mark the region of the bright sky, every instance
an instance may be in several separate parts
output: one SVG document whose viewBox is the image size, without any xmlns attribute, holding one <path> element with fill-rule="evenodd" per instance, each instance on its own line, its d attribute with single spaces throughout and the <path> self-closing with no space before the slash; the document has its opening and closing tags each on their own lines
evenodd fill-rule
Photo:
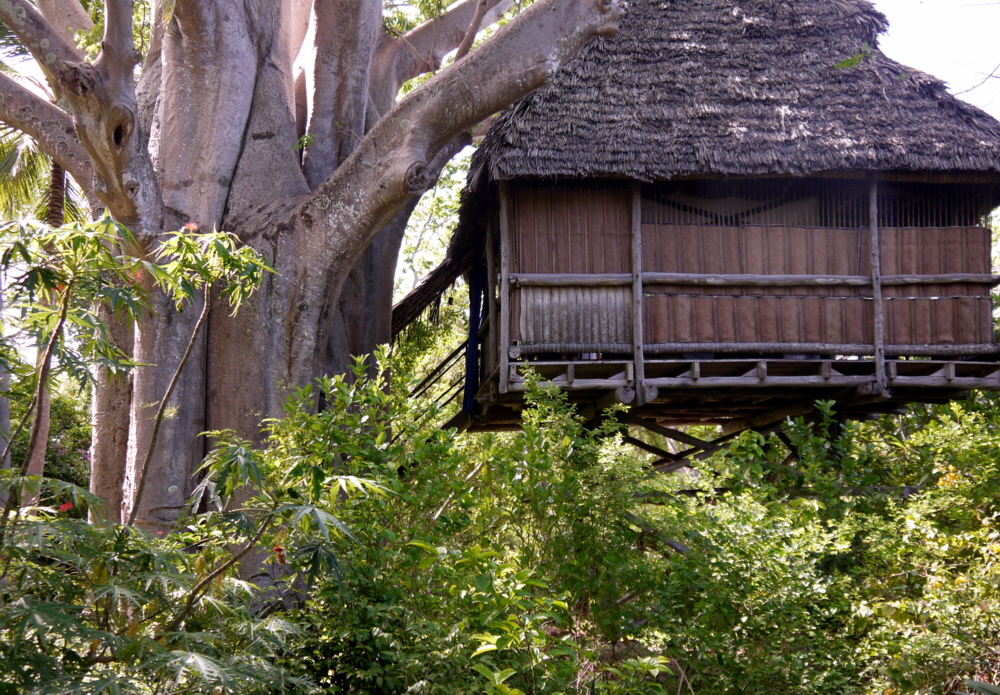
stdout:
<svg viewBox="0 0 1000 695">
<path fill-rule="evenodd" d="M 880 47 L 886 55 L 899 62 L 935 76 L 947 82 L 952 93 L 972 89 L 959 97 L 980 107 L 1000 119 L 1000 12 L 1000 0 L 874 0 L 875 6 L 889 18 L 890 30 L 881 40 Z M 988 74 L 995 71 L 997 76 L 986 80 Z"/>
</svg>

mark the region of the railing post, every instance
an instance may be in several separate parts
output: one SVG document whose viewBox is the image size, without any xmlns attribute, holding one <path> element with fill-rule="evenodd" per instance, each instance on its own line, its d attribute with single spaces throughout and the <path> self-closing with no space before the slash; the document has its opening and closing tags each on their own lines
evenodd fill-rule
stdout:
<svg viewBox="0 0 1000 695">
<path fill-rule="evenodd" d="M 503 394 L 508 392 L 510 376 L 509 368 L 510 330 L 511 313 L 510 308 L 511 295 L 510 288 L 510 237 L 511 233 L 509 219 L 509 189 L 507 181 L 500 181 L 498 186 L 499 206 L 500 262 L 501 281 L 500 286 L 500 299 L 499 362 L 499 391 Z"/>
<path fill-rule="evenodd" d="M 636 405 L 644 405 L 657 396 L 654 389 L 647 390 L 645 382 L 643 332 L 643 272 L 641 196 L 641 183 L 634 181 L 631 188 L 632 245 L 633 307 L 633 350 L 636 398 Z"/>
<path fill-rule="evenodd" d="M 880 260 L 880 241 L 878 191 L 878 172 L 872 172 L 870 177 L 869 196 L 869 220 L 871 243 L 871 267 L 874 309 L 874 332 L 875 366 L 877 389 L 879 393 L 884 392 L 887 387 L 885 363 L 884 334 L 884 312 Z"/>
<path fill-rule="evenodd" d="M 465 367 L 466 373 L 462 411 L 471 414 L 475 412 L 475 397 L 479 388 L 479 331 L 482 321 L 482 301 L 484 286 L 486 282 L 486 267 L 481 261 L 473 268 L 471 280 L 469 287 L 469 318 L 468 337 L 466 345 Z"/>
</svg>

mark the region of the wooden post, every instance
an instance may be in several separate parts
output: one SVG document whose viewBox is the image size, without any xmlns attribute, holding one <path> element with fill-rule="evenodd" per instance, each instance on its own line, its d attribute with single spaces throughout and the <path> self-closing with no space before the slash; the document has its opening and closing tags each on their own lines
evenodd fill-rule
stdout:
<svg viewBox="0 0 1000 695">
<path fill-rule="evenodd" d="M 484 351 L 487 367 L 485 371 L 487 375 L 496 373 L 498 362 L 497 357 L 499 337 L 496 295 L 497 287 L 497 268 L 495 248 L 497 237 L 497 223 L 491 218 L 487 224 L 486 256 L 487 262 L 487 281 L 486 285 L 487 297 L 487 314 L 489 318 L 489 331 Z"/>
<path fill-rule="evenodd" d="M 647 393 L 645 382 L 643 344 L 643 286 L 642 263 L 642 227 L 641 204 L 641 184 L 637 181 L 632 183 L 631 195 L 632 199 L 632 265 L 633 287 L 633 348 L 635 376 L 635 386 L 637 397 L 636 405 L 645 405 L 653 394 Z"/>
<path fill-rule="evenodd" d="M 509 364 L 510 330 L 511 313 L 510 308 L 511 295 L 510 288 L 510 237 L 511 233 L 509 219 L 509 189 L 507 181 L 500 181 L 498 186 L 499 192 L 499 226 L 501 254 L 500 263 L 501 284 L 500 289 L 500 301 L 499 360 L 500 368 L 499 391 L 503 394 L 508 392 L 510 376 Z"/>
<path fill-rule="evenodd" d="M 887 387 L 885 364 L 884 333 L 884 312 L 880 260 L 880 240 L 878 194 L 878 173 L 873 171 L 870 178 L 869 197 L 871 260 L 871 267 L 874 307 L 874 332 L 875 366 L 877 389 L 877 393 L 883 392 Z"/>
</svg>

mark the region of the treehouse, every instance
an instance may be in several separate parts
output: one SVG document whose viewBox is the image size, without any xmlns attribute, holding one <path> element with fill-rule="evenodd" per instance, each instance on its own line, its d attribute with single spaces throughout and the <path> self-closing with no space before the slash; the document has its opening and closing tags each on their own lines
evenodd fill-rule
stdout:
<svg viewBox="0 0 1000 695">
<path fill-rule="evenodd" d="M 722 425 L 725 434 L 810 412 L 816 400 L 834 400 L 847 418 L 894 411 L 911 402 L 939 403 L 963 397 L 971 389 L 1000 390 L 1000 355 L 993 328 L 991 236 L 986 219 L 1000 202 L 1000 122 L 948 94 L 941 82 L 886 58 L 876 47 L 886 19 L 864 0 L 633 0 L 616 38 L 597 39 L 555 75 L 553 80 L 500 116 L 474 156 L 457 228 L 444 263 L 394 310 L 394 331 L 402 330 L 463 273 L 472 291 L 463 424 L 480 431 L 517 425 L 528 368 L 567 390 L 571 399 L 594 412 L 613 402 L 629 403 L 631 420 L 703 450 L 710 446 L 670 428 L 694 424 Z"/>
</svg>

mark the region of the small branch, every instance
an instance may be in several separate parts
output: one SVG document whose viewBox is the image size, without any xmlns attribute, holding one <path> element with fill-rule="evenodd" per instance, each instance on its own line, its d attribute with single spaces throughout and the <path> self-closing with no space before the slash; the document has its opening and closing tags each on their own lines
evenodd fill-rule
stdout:
<svg viewBox="0 0 1000 695">
<path fill-rule="evenodd" d="M 480 27 L 491 0 L 479 0 L 476 10 L 465 36 L 462 41 L 457 50 L 454 60 L 456 62 L 468 54 L 471 49 L 476 36 L 480 29 Z"/>
<path fill-rule="evenodd" d="M 970 88 L 953 94 L 952 96 L 958 96 L 973 91 L 986 84 L 991 79 L 999 77 L 998 72 L 1000 69 L 1000 64 L 998 64 L 981 82 Z"/>
<path fill-rule="evenodd" d="M 40 365 L 33 402 L 35 406 L 32 426 L 26 453 L 19 472 L 20 477 L 24 477 L 28 470 L 34 450 L 37 445 L 43 409 L 37 406 L 41 403 L 50 369 L 52 355 L 56 344 L 60 337 L 66 322 L 73 286 L 71 281 L 64 290 L 62 299 L 59 319 L 51 335 Z M 8 518 L 18 501 L 20 493 L 11 486 L 6 504 L 0 517 L 0 545 L 4 540 Z"/>
<path fill-rule="evenodd" d="M 512 0 L 465 0 L 441 15 L 425 22 L 403 35 L 396 38 L 382 40 L 372 60 L 371 91 L 375 108 L 383 115 L 391 108 L 400 87 L 406 82 L 425 73 L 437 70 L 447 54 L 461 45 L 480 6 L 485 3 L 485 10 L 479 20 L 480 25 L 488 27 L 513 5 Z"/>
<path fill-rule="evenodd" d="M 0 4 L 0 18 L 28 50 L 46 73 L 53 85 L 57 84 L 57 74 L 63 64 L 83 62 L 85 58 L 72 44 L 68 42 L 56 28 L 48 22 L 34 6 L 26 0 L 3 0 Z"/>
<path fill-rule="evenodd" d="M 0 73 L 0 121 L 25 133 L 37 142 L 43 151 L 59 163 L 88 194 L 92 191 L 94 169 L 89 155 L 77 136 L 73 120 L 69 114 L 31 91 L 4 73 Z"/>
<path fill-rule="evenodd" d="M 454 499 L 455 494 L 451 493 L 433 516 L 431 522 L 431 528 L 435 527 L 439 518 L 443 514 Z M 483 461 L 465 478 L 464 482 L 468 483 L 478 476 L 487 463 Z"/>
<path fill-rule="evenodd" d="M 192 352 L 198 335 L 209 313 L 211 284 L 205 286 L 203 307 L 181 360 L 171 379 L 163 398 L 160 402 L 154 421 L 154 426 L 146 452 L 140 469 L 141 471 L 135 497 L 127 523 L 130 527 L 134 525 L 142 499 L 149 467 L 166 410 L 168 402 L 180 377 L 180 375 Z"/>
<path fill-rule="evenodd" d="M 269 518 L 262 523 L 258 531 L 243 550 L 198 582 L 192 590 L 184 607 L 181 611 L 160 633 L 161 635 L 174 631 L 189 614 L 197 601 L 211 582 L 242 559 L 252 548 L 256 547 L 265 530 L 270 526 L 273 519 Z"/>
</svg>

